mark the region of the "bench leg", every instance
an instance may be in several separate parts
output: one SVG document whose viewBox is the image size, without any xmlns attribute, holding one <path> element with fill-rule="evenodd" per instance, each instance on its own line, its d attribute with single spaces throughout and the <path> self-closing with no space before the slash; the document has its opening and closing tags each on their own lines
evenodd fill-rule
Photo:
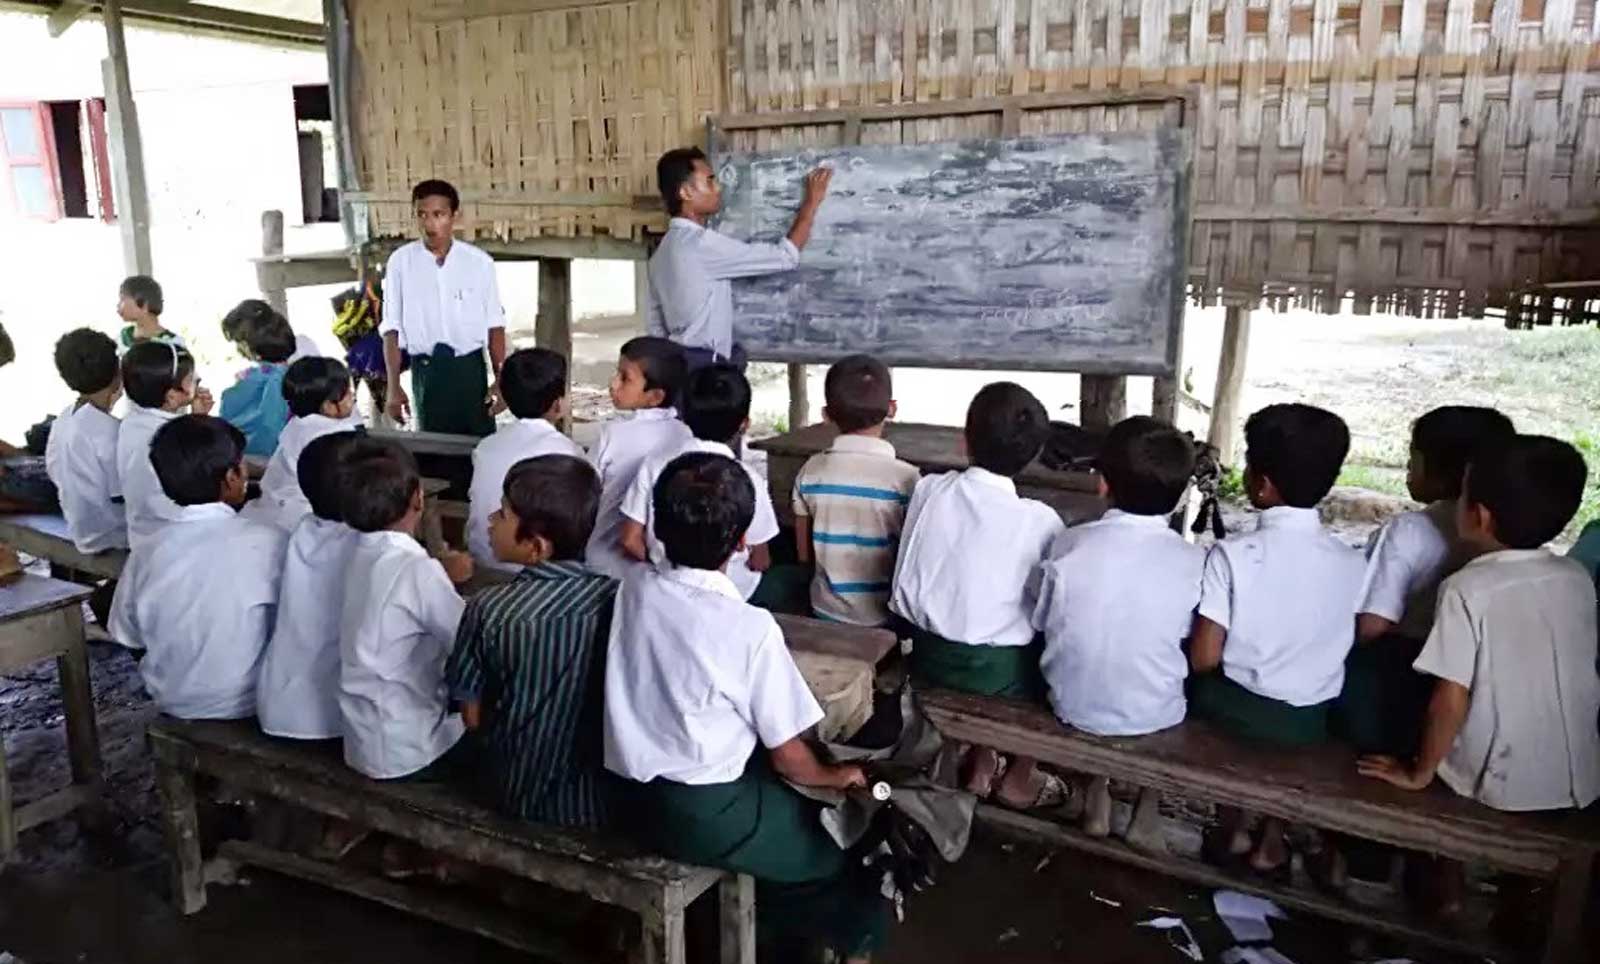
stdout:
<svg viewBox="0 0 1600 964">
<path fill-rule="evenodd" d="M 1543 960 L 1544 964 L 1580 964 L 1587 959 L 1584 941 L 1584 919 L 1593 872 L 1595 855 L 1590 852 L 1580 852 L 1561 861 L 1556 879 L 1552 913 Z"/>
<path fill-rule="evenodd" d="M 642 918 L 643 958 L 645 964 L 687 964 L 687 955 L 683 911 L 647 915 Z"/>
<path fill-rule="evenodd" d="M 6 763 L 3 739 L 0 739 L 0 869 L 4 866 L 15 851 L 17 844 L 17 835 L 16 818 L 13 808 L 12 795 Z"/>
<path fill-rule="evenodd" d="M 186 915 L 197 913 L 206 906 L 205 877 L 201 855 L 199 825 L 194 772 L 157 759 L 157 780 L 162 802 L 162 819 L 169 856 L 172 898 L 180 912 Z"/>
<path fill-rule="evenodd" d="M 77 630 L 77 640 L 71 648 L 57 658 L 60 685 L 63 703 L 69 755 L 73 782 L 80 785 L 98 785 L 101 779 L 101 758 L 87 658 L 83 642 L 81 613 L 75 611 L 71 614 Z"/>
<path fill-rule="evenodd" d="M 744 874 L 728 874 L 719 885 L 721 954 L 721 964 L 755 964 L 756 943 L 755 934 L 755 886 L 753 878 Z"/>
</svg>

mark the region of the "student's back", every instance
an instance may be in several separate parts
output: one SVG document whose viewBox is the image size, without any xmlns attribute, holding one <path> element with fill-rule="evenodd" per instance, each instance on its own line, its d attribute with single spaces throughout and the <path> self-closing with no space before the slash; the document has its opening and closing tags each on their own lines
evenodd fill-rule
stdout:
<svg viewBox="0 0 1600 964">
<path fill-rule="evenodd" d="M 78 551 L 93 553 L 127 546 L 127 524 L 121 497 L 116 447 L 121 422 L 109 413 L 122 390 L 116 344 L 108 336 L 90 329 L 78 329 L 60 338 L 54 351 L 57 370 L 79 397 L 54 422 L 45 450 L 46 471 L 57 489 L 70 535 Z"/>
<path fill-rule="evenodd" d="M 127 351 L 122 360 L 122 381 L 132 406 L 120 426 L 117 443 L 118 486 L 124 499 L 130 547 L 135 548 L 177 513 L 177 506 L 165 493 L 151 463 L 151 443 L 157 431 L 188 407 L 195 414 L 208 414 L 211 403 L 209 396 L 198 388 L 194 373 L 194 361 L 187 351 L 175 346 L 153 341 L 140 343 Z"/>
<path fill-rule="evenodd" d="M 336 359 L 313 356 L 295 362 L 288 367 L 283 382 L 283 393 L 292 417 L 277 438 L 277 446 L 260 481 L 260 495 L 243 510 L 247 516 L 274 524 L 287 532 L 293 532 L 301 520 L 312 513 L 311 500 L 299 483 L 298 467 L 301 456 L 310 443 L 324 436 L 359 429 L 361 424 L 354 414 L 355 399 L 348 369 Z"/>
</svg>

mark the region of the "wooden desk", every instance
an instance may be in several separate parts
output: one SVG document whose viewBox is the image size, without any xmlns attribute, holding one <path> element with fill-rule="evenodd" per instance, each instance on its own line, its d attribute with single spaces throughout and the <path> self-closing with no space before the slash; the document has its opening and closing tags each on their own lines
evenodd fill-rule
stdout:
<svg viewBox="0 0 1600 964">
<path fill-rule="evenodd" d="M 0 542 L 19 551 L 63 567 L 103 578 L 118 578 L 129 554 L 125 550 L 109 550 L 93 554 L 81 553 L 73 544 L 63 517 L 58 514 L 0 514 Z"/>
<path fill-rule="evenodd" d="M 767 453 L 769 490 L 775 510 L 781 522 L 793 525 L 792 498 L 794 482 L 807 458 L 828 448 L 838 433 L 833 426 L 824 423 L 749 443 L 751 448 Z M 1051 471 L 1034 462 L 1016 478 L 1018 495 L 1042 501 L 1056 509 L 1068 525 L 1099 518 L 1105 507 L 1097 492 L 1097 479 L 1092 473 Z M 961 428 L 902 422 L 888 422 L 884 436 L 895 446 L 898 457 L 928 474 L 965 469 L 969 463 L 961 452 Z"/>
<path fill-rule="evenodd" d="M 3 743 L 0 743 L 0 867 L 16 849 L 17 835 L 22 831 L 58 818 L 77 808 L 98 805 L 101 782 L 101 762 L 85 647 L 81 603 L 91 595 L 91 588 L 25 573 L 21 580 L 0 590 L 0 673 L 14 672 L 46 658 L 56 658 L 62 694 L 72 785 L 14 809 L 5 763 Z"/>
</svg>

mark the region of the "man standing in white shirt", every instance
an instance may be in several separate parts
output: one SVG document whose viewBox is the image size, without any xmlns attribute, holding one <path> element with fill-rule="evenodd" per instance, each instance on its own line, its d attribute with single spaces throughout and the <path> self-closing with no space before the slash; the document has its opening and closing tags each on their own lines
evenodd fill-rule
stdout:
<svg viewBox="0 0 1600 964">
<path fill-rule="evenodd" d="M 742 242 L 725 236 L 706 226 L 721 208 L 721 188 L 705 154 L 699 148 L 680 148 L 665 153 L 657 163 L 658 184 L 671 220 L 666 234 L 648 265 L 647 333 L 682 344 L 690 371 L 718 362 L 730 362 L 742 371 L 746 365 L 743 349 L 734 343 L 731 280 L 792 270 L 799 265 L 800 251 L 808 243 L 817 211 L 827 193 L 832 174 L 831 168 L 814 169 L 805 179 L 803 201 L 785 238 L 775 243 Z"/>
<path fill-rule="evenodd" d="M 482 351 L 486 346 L 496 380 L 506 355 L 504 313 L 498 292 L 493 259 L 477 247 L 453 238 L 459 207 L 458 191 L 443 180 L 424 180 L 413 189 L 412 196 L 423 238 L 400 247 L 388 260 L 384 285 L 386 299 L 380 323 L 388 381 L 386 413 L 398 422 L 406 422 L 413 403 L 401 385 L 402 351 L 410 355 L 417 421 L 423 431 L 486 436 L 494 430 L 493 414 L 501 408 L 495 386 L 489 384 Z"/>
</svg>

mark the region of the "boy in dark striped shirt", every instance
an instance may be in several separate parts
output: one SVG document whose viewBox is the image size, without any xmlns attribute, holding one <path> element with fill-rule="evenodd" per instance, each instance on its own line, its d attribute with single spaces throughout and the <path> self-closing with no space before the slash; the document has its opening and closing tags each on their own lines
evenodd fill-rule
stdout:
<svg viewBox="0 0 1600 964">
<path fill-rule="evenodd" d="M 582 561 L 595 522 L 600 492 L 600 479 L 587 461 L 567 455 L 546 455 L 520 461 L 507 473 L 500 508 L 490 516 L 490 542 L 498 560 L 522 567 L 512 582 L 482 591 L 468 602 L 446 670 L 446 679 L 468 725 L 481 738 L 481 779 L 504 812 L 529 821 L 596 828 L 605 820 L 605 773 L 601 748 L 604 662 L 617 581 L 589 570 Z"/>
</svg>

